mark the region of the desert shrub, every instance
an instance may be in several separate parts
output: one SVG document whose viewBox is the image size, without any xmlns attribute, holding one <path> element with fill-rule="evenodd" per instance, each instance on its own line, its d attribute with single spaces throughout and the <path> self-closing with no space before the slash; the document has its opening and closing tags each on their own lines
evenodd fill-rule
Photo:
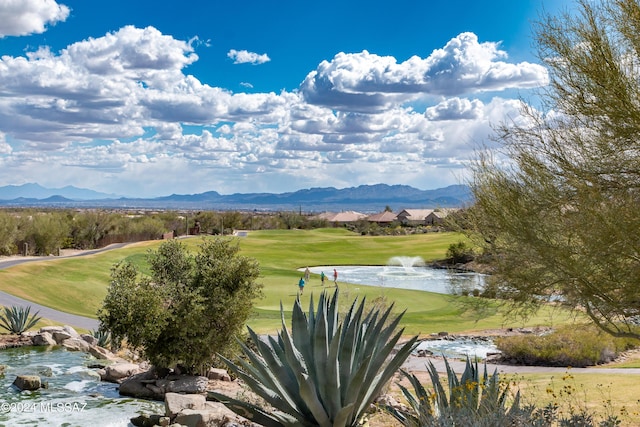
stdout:
<svg viewBox="0 0 640 427">
<path fill-rule="evenodd" d="M 471 262 L 474 258 L 474 252 L 472 248 L 468 246 L 464 241 L 458 241 L 460 242 L 450 244 L 447 250 L 446 255 L 447 259 L 454 264 Z"/>
<path fill-rule="evenodd" d="M 240 334 L 251 312 L 255 298 L 261 296 L 262 286 L 255 282 L 259 276 L 259 264 L 253 259 L 239 255 L 239 241 L 223 238 L 217 238 L 203 241 L 196 254 L 192 254 L 177 240 L 166 240 L 158 249 L 149 254 L 150 276 L 144 275 L 131 262 L 120 262 L 112 268 L 111 281 L 104 303 L 98 314 L 100 329 L 111 333 L 112 341 L 117 344 L 124 339 L 131 346 L 142 350 L 152 363 L 160 369 L 179 365 L 189 373 L 204 372 L 216 362 L 216 352 L 226 356 L 235 352 L 235 336 Z"/>
<path fill-rule="evenodd" d="M 519 364 L 553 366 L 567 366 L 580 367 L 591 366 L 611 361 L 621 352 L 637 346 L 638 340 L 627 338 L 616 338 L 598 329 L 594 326 L 581 325 L 577 327 L 573 325 L 560 328 L 550 334 L 539 336 L 524 335 L 520 336 L 500 337 L 495 340 L 496 347 L 502 352 L 504 358 Z"/>
</svg>

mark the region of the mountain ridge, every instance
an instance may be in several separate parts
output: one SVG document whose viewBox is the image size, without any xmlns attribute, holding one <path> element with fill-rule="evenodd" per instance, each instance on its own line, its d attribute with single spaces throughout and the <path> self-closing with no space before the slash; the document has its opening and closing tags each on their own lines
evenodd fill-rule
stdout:
<svg viewBox="0 0 640 427">
<path fill-rule="evenodd" d="M 406 185 L 373 184 L 339 189 L 332 187 L 317 187 L 282 193 L 236 193 L 224 195 L 214 191 L 192 194 L 176 194 L 152 198 L 129 198 L 68 186 L 56 189 L 48 189 L 37 184 L 25 184 L 21 186 L 8 186 L 0 187 L 0 206 L 39 206 L 125 208 L 179 209 L 217 209 L 228 210 L 235 209 L 248 210 L 303 210 L 307 211 L 346 210 L 379 211 L 394 204 L 398 208 L 437 208 L 460 207 L 470 204 L 472 198 L 470 188 L 465 185 L 454 185 L 432 190 L 422 190 Z M 19 197 L 8 197 L 17 193 Z"/>
</svg>

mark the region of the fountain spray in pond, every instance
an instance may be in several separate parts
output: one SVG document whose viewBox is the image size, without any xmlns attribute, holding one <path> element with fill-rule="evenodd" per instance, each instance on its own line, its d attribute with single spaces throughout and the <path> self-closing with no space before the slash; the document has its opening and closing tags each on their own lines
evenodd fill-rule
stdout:
<svg viewBox="0 0 640 427">
<path fill-rule="evenodd" d="M 392 266 L 397 265 L 402 267 L 406 270 L 411 269 L 416 266 L 424 266 L 425 262 L 420 256 L 408 257 L 410 256 L 395 256 L 390 258 L 386 265 Z"/>
<path fill-rule="evenodd" d="M 418 267 L 424 267 L 424 261 L 421 257 L 417 256 L 412 257 L 408 256 L 394 256 L 388 260 L 387 265 L 379 275 L 382 278 L 392 276 L 400 278 L 419 277 L 423 276 L 427 273 L 424 268 L 415 268 Z"/>
</svg>

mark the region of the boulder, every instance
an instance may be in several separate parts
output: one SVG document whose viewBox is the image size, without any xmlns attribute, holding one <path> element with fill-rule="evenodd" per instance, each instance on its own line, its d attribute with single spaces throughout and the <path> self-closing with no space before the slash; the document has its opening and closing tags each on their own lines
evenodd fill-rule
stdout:
<svg viewBox="0 0 640 427">
<path fill-rule="evenodd" d="M 80 337 L 92 346 L 98 346 L 98 339 L 92 335 L 88 334 L 81 334 Z"/>
<path fill-rule="evenodd" d="M 156 385 L 160 386 L 167 392 L 181 393 L 192 394 L 205 393 L 208 385 L 208 378 L 203 376 L 182 375 L 180 376 L 172 376 L 156 381 Z"/>
<path fill-rule="evenodd" d="M 80 336 L 78 332 L 71 326 L 69 325 L 65 325 L 63 328 L 63 330 L 73 337 L 77 338 Z"/>
<path fill-rule="evenodd" d="M 74 351 L 79 351 L 88 352 L 90 345 L 85 341 L 78 337 L 73 337 L 66 339 L 62 342 L 62 346 L 64 346 L 67 350 Z"/>
<path fill-rule="evenodd" d="M 12 384 L 21 390 L 37 390 L 41 388 L 42 384 L 40 377 L 35 375 L 18 375 Z"/>
<path fill-rule="evenodd" d="M 129 363 L 117 363 L 104 368 L 105 375 L 101 380 L 117 383 L 121 382 L 126 378 L 130 377 L 136 374 L 140 373 L 140 369 L 137 364 Z"/>
<path fill-rule="evenodd" d="M 53 331 L 52 334 L 53 339 L 55 340 L 57 344 L 61 344 L 66 340 L 72 337 L 68 332 L 64 331 Z"/>
<path fill-rule="evenodd" d="M 152 368 L 151 370 L 140 372 L 120 381 L 119 392 L 121 395 L 162 401 L 164 397 L 165 390 L 155 384 L 157 377 L 157 372 Z"/>
<path fill-rule="evenodd" d="M 217 427 L 225 425 L 232 417 L 235 418 L 235 414 L 228 410 L 224 405 L 220 404 L 221 407 L 210 407 L 204 410 L 185 409 L 176 416 L 173 422 L 180 425 L 190 427 Z"/>
<path fill-rule="evenodd" d="M 46 327 L 41 327 L 39 330 L 40 333 L 48 332 L 48 333 L 52 334 L 55 332 L 63 332 L 64 330 L 64 328 L 60 326 L 44 326 Z"/>
<path fill-rule="evenodd" d="M 148 384 L 140 380 L 137 375 L 124 380 L 119 387 L 119 394 L 123 396 L 127 396 L 144 399 L 156 400 L 161 401 L 164 396 L 163 389 L 156 387 L 151 383 Z M 152 385 L 152 387 L 148 387 L 148 385 Z"/>
<path fill-rule="evenodd" d="M 90 344 L 88 349 L 87 351 L 93 356 L 97 359 L 106 360 L 116 360 L 117 356 L 105 348 Z"/>
<path fill-rule="evenodd" d="M 196 394 L 188 395 L 170 392 L 165 394 L 165 415 L 171 418 L 173 418 L 179 413 L 186 409 L 201 410 L 205 408 L 206 399 L 204 395 Z"/>
<path fill-rule="evenodd" d="M 32 341 L 34 345 L 39 346 L 52 346 L 57 344 L 56 342 L 53 338 L 50 332 L 45 331 L 41 331 L 33 336 Z"/>
<path fill-rule="evenodd" d="M 212 368 L 214 367 L 210 368 L 207 374 L 208 379 L 213 380 L 227 381 L 231 381 L 231 379 L 228 373 L 225 369 L 217 368 Z"/>
<path fill-rule="evenodd" d="M 164 421 L 161 419 L 166 418 L 159 415 L 150 415 L 144 414 L 130 419 L 131 424 L 137 427 L 153 427 L 158 425 L 162 426 L 161 422 Z M 167 422 L 165 425 L 166 426 L 170 425 Z"/>
</svg>

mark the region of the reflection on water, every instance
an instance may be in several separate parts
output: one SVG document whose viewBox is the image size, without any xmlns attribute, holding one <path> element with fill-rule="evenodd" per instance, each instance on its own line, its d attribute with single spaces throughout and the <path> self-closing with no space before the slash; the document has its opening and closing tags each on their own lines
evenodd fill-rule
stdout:
<svg viewBox="0 0 640 427">
<path fill-rule="evenodd" d="M 485 276 L 477 273 L 462 272 L 419 266 L 320 266 L 309 268 L 312 273 L 317 274 L 324 272 L 328 279 L 333 277 L 333 269 L 337 269 L 339 282 L 363 285 L 419 290 L 445 294 L 460 294 L 464 292 L 472 293 L 474 289 L 483 290 Z M 312 278 L 310 284 L 314 286 L 314 280 L 320 285 L 320 278 Z M 327 280 L 326 284 L 330 284 L 331 280 Z"/>
<path fill-rule="evenodd" d="M 24 347 L 0 351 L 0 365 L 6 366 L 4 376 L 0 375 L 0 426 L 59 426 L 74 427 L 97 426 L 118 427 L 131 426 L 129 419 L 144 413 L 151 414 L 164 412 L 163 403 L 121 397 L 118 393 L 116 384 L 101 382 L 99 377 L 88 365 L 97 361 L 83 352 L 73 352 L 62 349 L 50 349 L 46 347 Z M 49 387 L 34 391 L 20 391 L 11 385 L 18 375 L 38 375 Z"/>
</svg>

